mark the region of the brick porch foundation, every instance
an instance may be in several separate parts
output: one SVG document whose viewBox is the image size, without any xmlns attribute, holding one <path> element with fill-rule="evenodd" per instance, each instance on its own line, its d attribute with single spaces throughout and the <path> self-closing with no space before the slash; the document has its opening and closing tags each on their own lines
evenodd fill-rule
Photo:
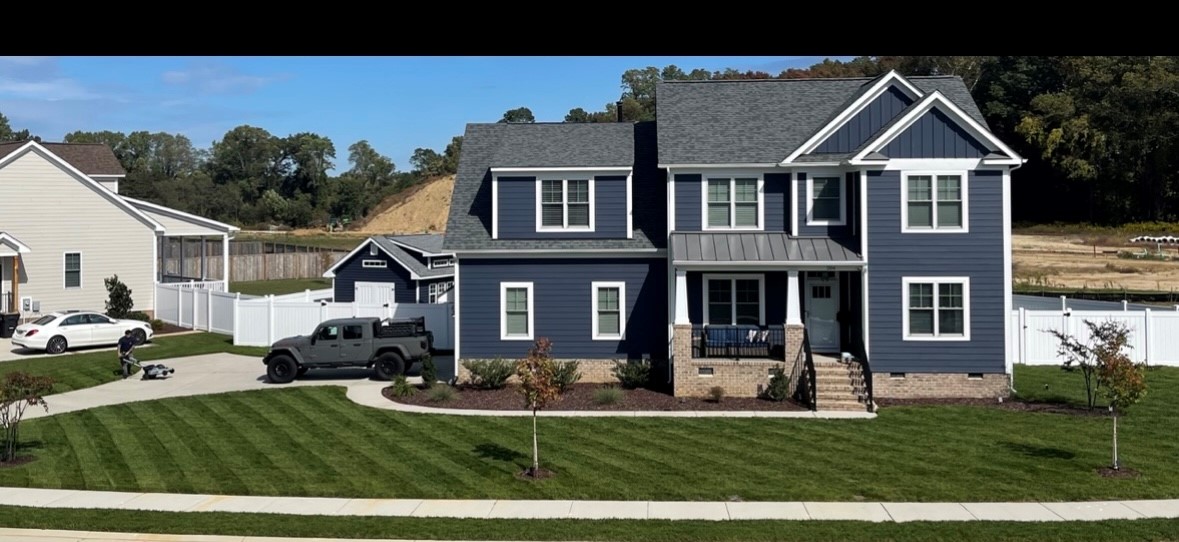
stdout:
<svg viewBox="0 0 1179 542">
<path fill-rule="evenodd" d="M 905 373 L 903 378 L 893 377 L 887 372 L 873 372 L 873 398 L 896 398 L 900 399 L 917 398 L 1006 398 L 1010 395 L 1009 379 L 1007 374 L 983 374 L 981 378 L 971 378 L 965 373 Z"/>
</svg>

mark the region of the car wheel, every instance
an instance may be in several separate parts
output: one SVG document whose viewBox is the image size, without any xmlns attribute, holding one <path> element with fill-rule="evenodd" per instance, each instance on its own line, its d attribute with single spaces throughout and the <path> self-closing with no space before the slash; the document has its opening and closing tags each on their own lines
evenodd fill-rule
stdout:
<svg viewBox="0 0 1179 542">
<path fill-rule="evenodd" d="M 378 357 L 375 364 L 375 371 L 377 379 L 386 381 L 391 380 L 396 376 L 404 373 L 405 369 L 405 364 L 401 356 L 397 353 L 389 352 Z"/>
<path fill-rule="evenodd" d="M 269 381 L 273 383 L 284 384 L 293 381 L 296 377 L 299 369 L 297 364 L 291 357 L 284 355 L 279 355 L 272 358 L 267 365 L 267 376 Z"/>
<path fill-rule="evenodd" d="M 131 333 L 131 337 L 134 345 L 140 345 L 146 342 L 146 332 L 142 329 L 133 329 Z"/>
<path fill-rule="evenodd" d="M 59 354 L 64 352 L 67 350 L 68 346 L 67 340 L 62 336 L 58 335 L 51 338 L 47 343 L 46 348 L 46 352 L 52 354 Z"/>
</svg>

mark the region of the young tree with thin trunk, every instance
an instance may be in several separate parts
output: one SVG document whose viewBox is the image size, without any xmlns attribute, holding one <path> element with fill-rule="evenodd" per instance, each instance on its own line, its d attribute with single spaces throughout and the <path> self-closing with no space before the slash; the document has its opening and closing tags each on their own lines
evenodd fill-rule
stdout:
<svg viewBox="0 0 1179 542">
<path fill-rule="evenodd" d="M 1116 355 L 1122 355 L 1122 350 L 1131 348 L 1128 343 L 1130 331 L 1125 323 L 1112 320 L 1096 323 L 1089 320 L 1082 321 L 1089 328 L 1089 340 L 1083 343 L 1074 336 L 1059 330 L 1047 330 L 1060 341 L 1057 352 L 1064 359 L 1063 366 L 1067 368 L 1076 367 L 1082 372 L 1085 384 L 1087 404 L 1090 409 L 1094 408 L 1101 382 L 1097 377 L 1097 373 L 1102 364 Z"/>
<path fill-rule="evenodd" d="M 19 433 L 19 425 L 27 408 L 31 406 L 42 406 L 48 412 L 48 406 L 42 397 L 52 391 L 53 379 L 45 376 L 34 376 L 23 372 L 17 371 L 5 375 L 0 387 L 0 425 L 3 429 L 3 448 L 0 452 L 0 462 L 9 462 L 15 460 Z"/>
<path fill-rule="evenodd" d="M 1113 419 L 1113 470 L 1120 470 L 1120 461 L 1118 453 L 1117 424 L 1119 413 L 1124 411 L 1130 406 L 1139 401 L 1146 392 L 1146 386 L 1142 364 L 1133 363 L 1125 354 L 1116 350 L 1101 362 L 1098 372 L 1098 381 L 1104 390 L 1104 395 L 1108 400 Z"/>
<path fill-rule="evenodd" d="M 525 400 L 526 407 L 532 410 L 532 452 L 532 465 L 524 474 L 533 478 L 540 477 L 538 446 L 537 413 L 558 396 L 560 391 L 555 377 L 556 365 L 551 356 L 551 340 L 540 337 L 529 351 L 527 356 L 516 363 L 516 374 L 520 381 L 522 394 Z"/>
</svg>

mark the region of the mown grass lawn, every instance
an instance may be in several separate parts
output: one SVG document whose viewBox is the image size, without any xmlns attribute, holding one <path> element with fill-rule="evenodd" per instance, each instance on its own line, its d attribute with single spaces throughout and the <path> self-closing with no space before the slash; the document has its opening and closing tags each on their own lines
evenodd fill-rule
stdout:
<svg viewBox="0 0 1179 542">
<path fill-rule="evenodd" d="M 12 528 L 84 530 L 147 533 L 207 534 L 240 536 L 465 540 L 509 540 L 655 542 L 712 542 L 809 541 L 873 542 L 890 540 L 919 541 L 1041 542 L 1046 541 L 1078 542 L 1124 540 L 1162 541 L 1179 539 L 1179 520 L 1150 519 L 1091 522 L 938 522 L 876 523 L 837 521 L 750 521 L 520 520 L 371 517 L 300 516 L 247 513 L 187 513 L 108 510 L 79 510 L 0 506 L 0 526 Z"/>
<path fill-rule="evenodd" d="M 100 351 L 83 351 L 73 354 L 54 356 L 34 354 L 25 359 L 0 362 L 0 377 L 10 372 L 23 371 L 31 374 L 51 376 L 55 379 L 54 394 L 95 386 L 121 378 L 120 367 L 114 350 L 105 349 Z M 135 350 L 136 360 L 145 361 L 221 352 L 229 352 L 241 354 L 262 356 L 267 352 L 265 348 L 233 346 L 231 337 L 209 333 L 196 333 L 173 336 L 161 336 L 154 338 L 150 345 Z"/>
<path fill-rule="evenodd" d="M 993 501 L 1170 498 L 1179 497 L 1179 417 L 1173 408 L 1179 399 L 1179 369 L 1168 368 L 1149 371 L 1150 394 L 1119 424 L 1123 463 L 1144 473 L 1140 479 L 1102 479 L 1093 470 L 1109 463 L 1110 422 L 1109 418 L 1006 411 L 990 407 L 936 406 L 884 408 L 875 420 L 627 418 L 541 418 L 541 462 L 559 474 L 553 479 L 531 484 L 512 477 L 529 461 L 530 422 L 525 418 L 412 415 L 360 407 L 347 400 L 340 388 L 294 388 L 171 399 L 107 407 L 26 422 L 21 434 L 39 460 L 18 468 L 0 469 L 0 485 L 103 490 L 261 495 L 425 498 L 747 500 Z M 1017 367 L 1016 386 L 1024 395 L 1074 401 L 1081 397 L 1081 376 L 1052 367 Z"/>
<path fill-rule="evenodd" d="M 281 295 L 302 292 L 306 290 L 315 290 L 331 288 L 332 284 L 331 279 L 317 278 L 307 278 L 303 279 L 285 279 L 258 281 L 230 282 L 230 291 L 248 295 L 256 295 L 260 296 L 271 295 Z"/>
</svg>

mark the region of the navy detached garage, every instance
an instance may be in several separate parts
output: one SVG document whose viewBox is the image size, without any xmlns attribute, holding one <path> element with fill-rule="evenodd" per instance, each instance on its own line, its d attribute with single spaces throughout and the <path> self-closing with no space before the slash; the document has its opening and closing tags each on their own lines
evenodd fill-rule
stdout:
<svg viewBox="0 0 1179 542">
<path fill-rule="evenodd" d="M 419 234 L 410 235 L 369 237 L 350 253 L 326 271 L 323 276 L 333 279 L 334 301 L 339 302 L 356 302 L 367 305 L 380 305 L 392 303 L 446 303 L 454 301 L 454 254 L 442 250 L 443 234 Z"/>
</svg>

